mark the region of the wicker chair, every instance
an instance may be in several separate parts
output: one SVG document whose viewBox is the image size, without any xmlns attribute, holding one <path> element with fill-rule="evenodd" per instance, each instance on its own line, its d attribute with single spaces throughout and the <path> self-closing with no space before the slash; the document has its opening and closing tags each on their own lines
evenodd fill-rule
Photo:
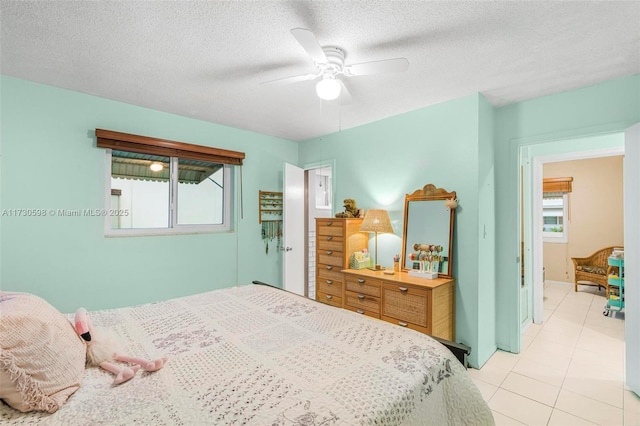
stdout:
<svg viewBox="0 0 640 426">
<path fill-rule="evenodd" d="M 607 273 L 608 263 L 607 259 L 612 254 L 614 247 L 608 247 L 597 251 L 588 257 L 582 258 L 571 258 L 574 264 L 575 274 L 574 292 L 575 290 L 577 293 L 578 285 L 585 285 L 598 286 L 598 290 L 605 287 L 606 293 L 604 294 L 608 294 L 608 286 Z"/>
</svg>

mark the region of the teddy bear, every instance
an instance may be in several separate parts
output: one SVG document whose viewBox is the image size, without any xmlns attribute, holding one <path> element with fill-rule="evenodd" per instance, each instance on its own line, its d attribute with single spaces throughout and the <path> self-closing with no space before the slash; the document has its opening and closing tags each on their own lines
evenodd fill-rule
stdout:
<svg viewBox="0 0 640 426">
<path fill-rule="evenodd" d="M 335 214 L 335 218 L 357 218 L 362 216 L 362 210 L 357 208 L 356 201 L 353 199 L 345 199 L 343 202 L 345 210 L 344 212 L 339 212 Z"/>
</svg>

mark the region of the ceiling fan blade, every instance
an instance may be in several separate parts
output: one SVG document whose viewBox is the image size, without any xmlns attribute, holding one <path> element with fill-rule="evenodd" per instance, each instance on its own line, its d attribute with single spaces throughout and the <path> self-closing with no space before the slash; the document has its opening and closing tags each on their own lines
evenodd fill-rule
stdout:
<svg viewBox="0 0 640 426">
<path fill-rule="evenodd" d="M 259 84 L 267 84 L 282 85 L 294 83 L 304 81 L 312 80 L 320 75 L 318 74 L 307 74 L 303 75 L 295 76 L 262 82 Z"/>
<path fill-rule="evenodd" d="M 400 72 L 408 70 L 409 62 L 405 57 L 385 60 L 368 62 L 350 65 L 344 67 L 344 74 L 350 76 L 370 75 L 377 74 Z"/>
<path fill-rule="evenodd" d="M 354 101 L 353 100 L 351 95 L 347 89 L 343 81 L 339 79 L 337 79 L 340 83 L 341 87 L 341 91 L 340 94 L 338 98 L 338 102 L 342 105 L 346 105 L 350 104 Z"/>
<path fill-rule="evenodd" d="M 316 36 L 309 30 L 301 28 L 295 28 L 290 31 L 291 33 L 314 61 L 317 63 L 327 63 L 328 60 L 322 48 L 318 42 Z"/>
</svg>

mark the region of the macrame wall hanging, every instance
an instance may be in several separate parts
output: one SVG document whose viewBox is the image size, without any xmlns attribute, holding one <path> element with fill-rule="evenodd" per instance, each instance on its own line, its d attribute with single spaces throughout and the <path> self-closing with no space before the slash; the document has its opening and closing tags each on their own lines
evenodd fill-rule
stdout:
<svg viewBox="0 0 640 426">
<path fill-rule="evenodd" d="M 277 192 L 259 191 L 259 222 L 262 226 L 261 232 L 263 241 L 265 242 L 265 253 L 269 254 L 269 243 L 276 240 L 276 250 L 280 245 L 282 234 L 283 200 L 283 196 L 282 192 Z"/>
</svg>

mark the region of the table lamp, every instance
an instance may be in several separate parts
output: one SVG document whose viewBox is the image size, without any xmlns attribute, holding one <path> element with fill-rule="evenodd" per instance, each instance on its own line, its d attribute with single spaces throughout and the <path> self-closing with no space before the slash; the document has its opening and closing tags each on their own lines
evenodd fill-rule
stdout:
<svg viewBox="0 0 640 426">
<path fill-rule="evenodd" d="M 394 233 L 387 211 L 382 209 L 371 209 L 366 212 L 360 230 L 362 232 L 375 232 L 375 264 L 374 268 L 369 268 L 375 270 L 385 269 L 379 265 L 377 261 L 378 249 L 377 239 L 378 233 Z"/>
</svg>

